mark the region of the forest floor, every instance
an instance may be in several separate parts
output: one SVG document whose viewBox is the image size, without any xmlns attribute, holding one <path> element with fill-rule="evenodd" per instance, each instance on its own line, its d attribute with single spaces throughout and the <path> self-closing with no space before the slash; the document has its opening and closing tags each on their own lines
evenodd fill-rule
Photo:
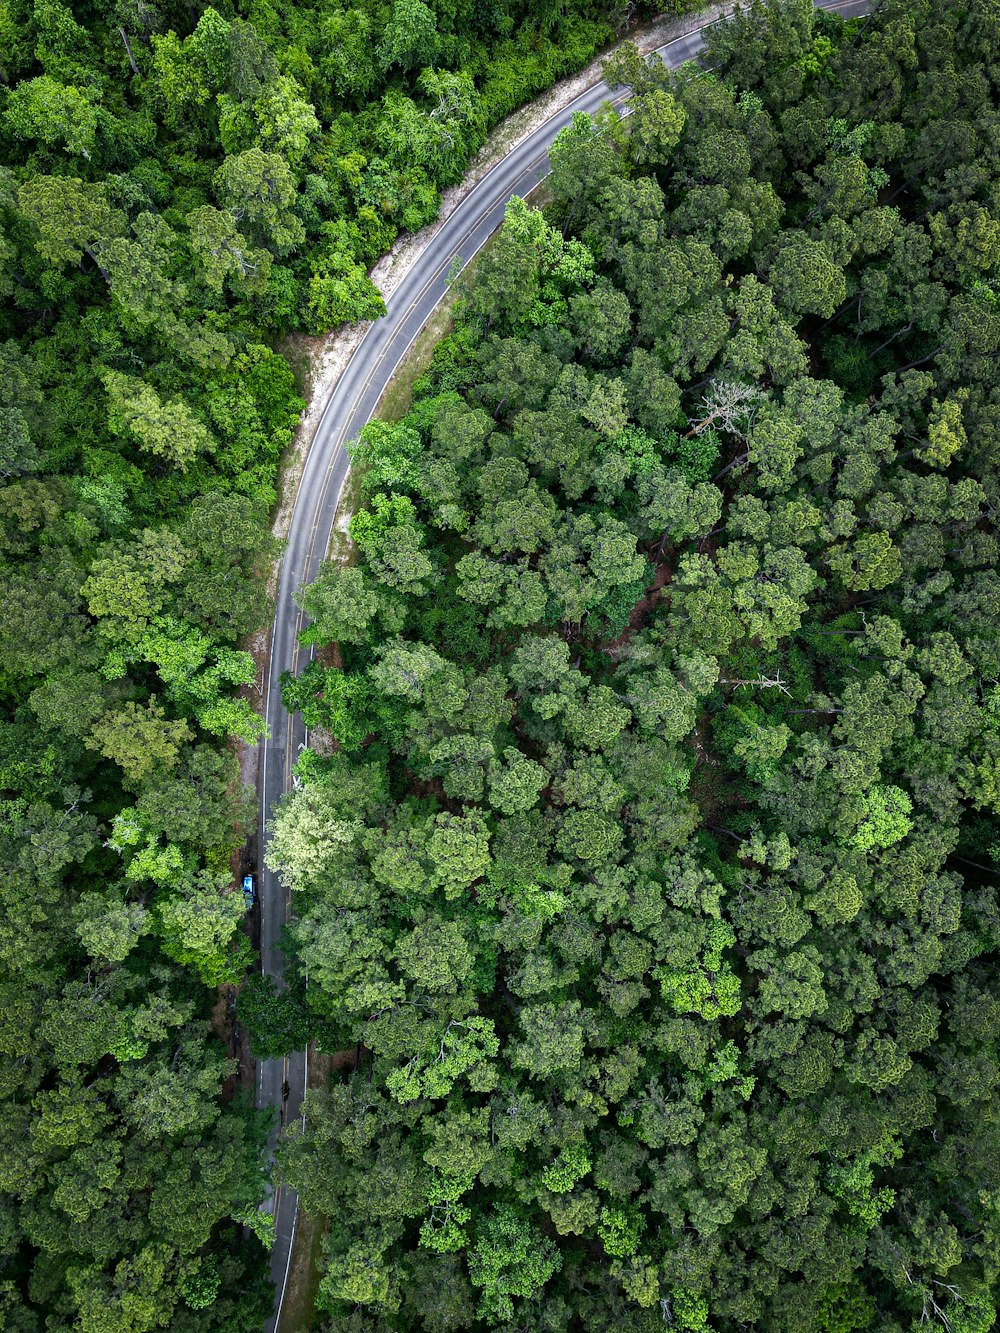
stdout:
<svg viewBox="0 0 1000 1333">
<path fill-rule="evenodd" d="M 659 604 L 665 595 L 664 591 L 673 579 L 673 569 L 661 559 L 657 563 L 654 579 L 650 586 L 635 604 L 626 627 L 618 637 L 602 645 L 602 650 L 613 656 L 617 654 L 627 655 L 625 651 L 636 633 L 643 628 L 652 612 Z"/>
</svg>

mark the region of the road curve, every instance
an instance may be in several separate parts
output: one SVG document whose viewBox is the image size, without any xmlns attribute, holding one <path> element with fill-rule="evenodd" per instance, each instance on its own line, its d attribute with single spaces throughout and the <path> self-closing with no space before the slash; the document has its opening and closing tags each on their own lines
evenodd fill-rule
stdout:
<svg viewBox="0 0 1000 1333">
<path fill-rule="evenodd" d="M 510 197 L 526 194 L 548 174 L 548 150 L 555 136 L 579 112 L 593 113 L 605 100 L 621 104 L 628 95 L 601 82 L 587 90 L 520 141 L 474 187 L 428 243 L 422 256 L 386 300 L 387 314 L 372 324 L 331 392 L 310 445 L 294 505 L 287 545 L 280 567 L 265 705 L 269 736 L 259 744 L 260 847 L 264 847 L 264 830 L 282 793 L 291 785 L 292 766 L 307 737 L 300 716 L 288 716 L 282 705 L 278 678 L 286 670 L 298 671 L 308 656 L 297 641 L 304 619 L 294 600 L 295 589 L 314 578 L 326 553 L 349 464 L 345 446 L 371 418 L 393 374 L 447 290 L 447 279 L 456 257 L 465 265 L 499 226 Z M 299 1118 L 308 1074 L 306 1053 L 257 1063 L 256 1105 L 276 1108 L 279 1114 L 271 1139 L 272 1154 L 281 1127 Z M 288 896 L 276 876 L 260 864 L 261 970 L 281 984 L 285 970 L 279 942 L 290 910 Z M 264 1205 L 275 1216 L 275 1243 L 270 1257 L 276 1304 L 264 1332 L 274 1333 L 280 1322 L 299 1206 L 294 1192 L 283 1186 Z M 697 56 L 703 48 L 704 23 L 653 52 L 674 68 Z M 867 14 L 870 0 L 816 0 L 818 7 L 851 17 Z"/>
</svg>

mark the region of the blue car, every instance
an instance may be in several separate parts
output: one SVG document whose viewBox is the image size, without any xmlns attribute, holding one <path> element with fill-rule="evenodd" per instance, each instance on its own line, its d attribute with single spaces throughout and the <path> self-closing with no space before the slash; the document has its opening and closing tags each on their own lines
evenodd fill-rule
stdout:
<svg viewBox="0 0 1000 1333">
<path fill-rule="evenodd" d="M 255 900 L 255 878 L 253 874 L 248 874 L 243 877 L 242 888 L 245 905 L 248 911 L 254 906 Z"/>
</svg>

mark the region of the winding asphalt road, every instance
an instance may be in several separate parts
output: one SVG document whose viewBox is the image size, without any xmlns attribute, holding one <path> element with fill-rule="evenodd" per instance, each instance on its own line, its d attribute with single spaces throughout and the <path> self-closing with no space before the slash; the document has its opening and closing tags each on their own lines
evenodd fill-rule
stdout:
<svg viewBox="0 0 1000 1333">
<path fill-rule="evenodd" d="M 264 828 L 283 792 L 291 786 L 293 765 L 307 737 L 300 716 L 288 716 L 282 705 L 278 680 L 284 670 L 299 671 L 309 656 L 297 643 L 305 618 L 293 599 L 297 587 L 313 579 L 326 553 L 349 465 L 345 446 L 370 418 L 400 363 L 447 290 L 447 278 L 457 257 L 466 265 L 500 224 L 509 198 L 529 193 L 549 172 L 548 150 L 555 136 L 579 112 L 593 113 L 607 100 L 619 105 L 627 99 L 627 91 L 598 83 L 543 123 L 511 149 L 470 192 L 430 240 L 422 256 L 387 299 L 387 314 L 371 325 L 329 397 L 309 449 L 294 506 L 289 538 L 280 569 L 264 712 L 270 736 L 261 742 L 259 759 L 260 847 L 264 846 Z M 256 1105 L 279 1110 L 271 1142 L 272 1153 L 280 1128 L 300 1117 L 308 1073 L 305 1052 L 257 1063 Z M 289 898 L 279 881 L 262 863 L 259 870 L 262 970 L 281 985 L 285 969 L 279 939 L 291 912 Z M 298 1214 L 297 1195 L 286 1187 L 279 1187 L 264 1205 L 275 1217 L 276 1240 L 270 1257 L 276 1304 L 265 1333 L 274 1333 L 281 1318 Z M 703 48 L 704 23 L 655 51 L 670 68 L 697 57 Z M 867 14 L 870 0 L 815 0 L 819 7 L 850 17 Z"/>
</svg>

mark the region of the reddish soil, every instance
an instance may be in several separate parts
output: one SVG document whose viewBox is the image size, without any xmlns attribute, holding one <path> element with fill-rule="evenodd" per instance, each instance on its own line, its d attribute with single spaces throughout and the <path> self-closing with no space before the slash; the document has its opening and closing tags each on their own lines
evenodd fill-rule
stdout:
<svg viewBox="0 0 1000 1333">
<path fill-rule="evenodd" d="M 602 645 L 602 649 L 612 653 L 627 646 L 633 635 L 640 630 L 657 605 L 664 599 L 664 589 L 672 580 L 672 569 L 665 563 L 661 562 L 657 566 L 653 584 L 636 604 L 630 615 L 627 627 L 616 639 Z"/>
<path fill-rule="evenodd" d="M 344 663 L 339 643 L 334 642 L 317 649 L 316 659 L 325 667 L 343 670 Z"/>
<path fill-rule="evenodd" d="M 236 1061 L 236 1071 L 224 1081 L 220 1093 L 222 1101 L 231 1101 L 238 1091 L 247 1090 L 253 1091 L 255 1084 L 255 1065 L 246 1034 L 236 1020 L 235 1011 L 237 988 L 230 986 L 223 986 L 218 989 L 217 997 L 212 1010 L 211 1019 L 213 1031 L 226 1046 L 229 1058 Z"/>
<path fill-rule="evenodd" d="M 363 1044 L 359 1044 L 324 1057 L 327 1062 L 328 1075 L 347 1069 L 356 1070 L 367 1052 Z"/>
</svg>

